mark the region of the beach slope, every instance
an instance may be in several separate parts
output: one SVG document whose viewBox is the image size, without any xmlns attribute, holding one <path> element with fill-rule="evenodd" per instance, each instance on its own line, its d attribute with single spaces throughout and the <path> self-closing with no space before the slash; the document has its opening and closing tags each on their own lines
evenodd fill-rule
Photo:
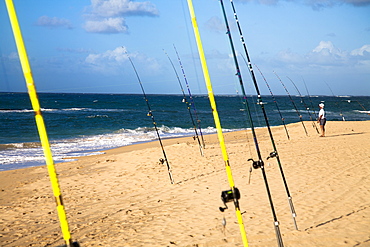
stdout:
<svg viewBox="0 0 370 247">
<path fill-rule="evenodd" d="M 223 161 L 216 135 L 206 135 L 205 157 L 201 157 L 197 143 L 190 137 L 164 140 L 164 147 L 171 166 L 175 183 L 171 185 L 166 166 L 158 161 L 163 154 L 157 141 L 108 150 L 105 154 L 80 158 L 75 161 L 60 163 L 56 166 L 73 239 L 84 246 L 243 246 L 232 202 L 228 204 L 229 209 L 222 213 L 218 208 L 223 205 L 220 196 L 222 191 L 230 189 L 228 183 Z M 311 122 L 304 122 L 310 136 L 305 135 L 301 122 L 287 125 L 291 140 L 287 139 L 283 126 L 272 127 L 275 140 L 297 215 L 298 231 L 294 227 L 286 193 L 276 159 L 265 160 L 265 167 L 282 236 L 285 246 L 370 246 L 370 121 L 358 121 L 335 122 L 329 121 L 327 125 L 327 137 L 319 137 Z M 60 229 L 46 166 L 0 172 L 0 246 L 56 246 L 64 244 Z M 250 130 L 225 133 L 226 145 L 236 186 L 241 192 L 240 205 L 250 246 L 277 246 L 272 216 L 261 171 L 253 169 L 250 174 L 251 163 L 248 159 L 257 157 Z M 263 158 L 273 151 L 266 128 L 256 130 Z"/>
</svg>

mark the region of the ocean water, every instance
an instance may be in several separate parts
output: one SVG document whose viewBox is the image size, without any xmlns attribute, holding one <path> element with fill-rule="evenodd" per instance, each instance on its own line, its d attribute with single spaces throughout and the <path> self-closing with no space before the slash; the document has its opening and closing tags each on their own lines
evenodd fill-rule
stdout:
<svg viewBox="0 0 370 247">
<path fill-rule="evenodd" d="M 55 163 L 67 161 L 72 157 L 97 154 L 108 149 L 143 142 L 157 140 L 157 136 L 153 126 L 152 118 L 148 116 L 148 108 L 144 99 L 143 95 L 123 94 L 74 94 L 52 93 L 38 93 L 39 98 Z M 24 93 L 0 93 L 0 171 L 43 165 L 45 164 L 32 109 L 28 94 Z M 319 96 L 303 97 L 303 102 L 299 96 L 291 96 L 304 120 L 310 121 L 309 111 L 314 119 L 318 109 L 317 104 L 324 101 L 328 121 L 340 121 L 344 120 L 359 121 L 370 120 L 370 96 Z M 189 136 L 195 135 L 192 121 L 182 95 L 146 95 L 162 138 Z M 224 131 L 231 131 L 250 128 L 246 113 L 241 97 L 237 96 L 216 96 L 217 108 Z M 199 118 L 202 134 L 208 134 L 216 132 L 208 97 L 204 95 L 193 96 L 196 114 L 192 105 L 191 110 L 194 119 Z M 299 122 L 299 118 L 289 96 L 275 96 L 280 111 L 287 123 Z M 267 95 L 262 97 L 271 127 L 282 124 L 280 116 L 272 97 Z M 266 125 L 256 98 L 248 95 L 248 101 L 252 114 L 255 127 L 262 127 Z"/>
</svg>

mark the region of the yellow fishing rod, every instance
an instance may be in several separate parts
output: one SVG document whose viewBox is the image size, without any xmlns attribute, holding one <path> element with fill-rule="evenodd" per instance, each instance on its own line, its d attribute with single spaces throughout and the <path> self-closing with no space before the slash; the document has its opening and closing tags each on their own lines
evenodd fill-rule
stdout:
<svg viewBox="0 0 370 247">
<path fill-rule="evenodd" d="M 195 37 L 201 62 L 204 77 L 208 93 L 210 103 L 217 131 L 220 146 L 222 151 L 222 155 L 225 163 L 225 167 L 229 183 L 231 189 L 227 191 L 222 191 L 221 198 L 225 205 L 225 208 L 220 207 L 220 210 L 223 212 L 227 207 L 226 203 L 233 201 L 235 206 L 235 210 L 239 226 L 243 244 L 246 247 L 248 246 L 248 242 L 242 216 L 239 205 L 240 194 L 239 190 L 235 186 L 234 181 L 225 144 L 221 125 L 219 117 L 213 92 L 212 86 L 205 57 L 200 35 L 197 23 L 194 9 L 193 5 L 192 0 L 187 0 L 188 5 L 192 23 Z"/>
<path fill-rule="evenodd" d="M 45 158 L 53 192 L 56 201 L 58 214 L 63 237 L 67 247 L 80 245 L 76 242 L 72 242 L 66 214 L 63 203 L 62 197 L 51 151 L 46 130 L 44 121 L 42 116 L 39 102 L 28 58 L 22 36 L 14 6 L 12 0 L 5 0 L 17 48 L 29 95 L 33 109 L 35 113 L 35 119 Z"/>
</svg>

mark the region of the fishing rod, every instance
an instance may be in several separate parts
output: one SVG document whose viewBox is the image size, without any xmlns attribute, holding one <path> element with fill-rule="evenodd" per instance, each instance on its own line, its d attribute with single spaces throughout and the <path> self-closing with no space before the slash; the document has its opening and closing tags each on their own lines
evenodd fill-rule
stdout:
<svg viewBox="0 0 370 247">
<path fill-rule="evenodd" d="M 357 100 L 356 101 L 362 108 L 365 112 L 368 112 L 366 108 Z M 369 115 L 370 115 L 370 113 L 366 113 Z"/>
<path fill-rule="evenodd" d="M 232 174 L 223 134 L 221 124 L 218 113 L 215 99 L 214 95 L 211 81 L 205 56 L 201 39 L 193 5 L 192 0 L 187 0 L 189 10 L 193 28 L 203 72 L 203 74 L 207 89 L 210 103 L 215 124 L 217 130 L 218 138 L 225 166 L 225 169 L 227 176 L 230 188 L 230 190 L 222 191 L 221 195 L 221 199 L 225 206 L 224 208 L 220 207 L 220 210 L 223 211 L 228 208 L 226 203 L 230 202 L 234 202 L 235 211 L 243 244 L 244 247 L 248 247 L 248 241 L 244 225 L 239 203 L 240 195 L 240 191 L 236 188 Z"/>
<path fill-rule="evenodd" d="M 202 131 L 201 126 L 201 121 L 198 116 L 195 103 L 193 97 L 191 93 L 190 87 L 188 82 L 187 79 L 180 57 L 175 46 L 176 45 L 173 45 L 177 56 L 180 67 L 181 68 L 184 79 L 188 92 L 191 103 L 190 104 L 192 105 L 194 113 L 196 118 L 196 123 L 197 121 L 199 131 L 201 136 L 203 148 L 205 148 L 205 142 L 204 140 Z"/>
<path fill-rule="evenodd" d="M 304 79 L 302 78 L 306 89 L 309 100 L 315 117 L 316 116 L 317 116 L 315 109 L 315 108 L 311 99 L 311 97 L 308 89 Z"/>
<path fill-rule="evenodd" d="M 165 162 L 167 167 L 169 176 L 172 185 L 173 183 L 174 185 L 174 180 L 172 176 L 171 168 L 168 161 L 162 142 L 157 126 L 156 122 L 152 113 L 152 111 L 150 105 L 140 78 L 137 71 L 135 66 L 132 60 L 128 54 L 129 53 L 125 52 L 133 68 L 141 88 L 146 104 L 148 108 L 148 112 L 147 116 L 150 116 L 153 124 L 159 141 L 164 157 L 164 159 L 159 159 L 160 163 L 164 164 L 163 163 Z"/>
<path fill-rule="evenodd" d="M 315 121 L 312 117 L 311 112 L 310 114 L 309 108 L 306 104 L 298 88 L 291 78 L 289 78 L 288 76 L 286 77 L 290 80 L 297 91 L 300 97 L 301 101 L 304 105 L 304 106 L 306 109 L 308 113 L 309 117 L 312 122 L 312 125 L 316 130 L 319 135 L 320 133 L 315 123 Z"/>
<path fill-rule="evenodd" d="M 290 194 L 287 182 L 284 173 L 275 143 L 267 116 L 259 89 L 252 65 L 244 39 L 238 18 L 235 7 L 232 0 L 230 0 L 234 15 L 234 18 L 238 27 L 240 37 L 240 41 L 242 42 L 244 50 L 246 56 L 248 61 L 248 65 L 249 69 L 258 98 L 264 117 L 269 134 L 270 138 L 274 151 L 270 153 L 269 157 L 267 159 L 271 158 L 276 157 L 279 168 L 282 178 L 286 192 L 291 212 L 294 225 L 296 230 L 298 230 L 295 217 L 296 217 L 296 213 L 294 207 L 291 194 Z M 253 166 L 262 167 L 260 168 L 264 167 L 262 159 L 258 161 L 253 161 Z M 277 232 L 279 229 L 277 220 L 275 220 L 275 228 Z M 278 240 L 279 247 L 282 243 L 282 239 Z M 225 22 L 227 20 L 226 16 L 224 11 Z"/>
<path fill-rule="evenodd" d="M 192 122 L 195 134 L 194 139 L 197 139 L 198 142 L 201 155 L 202 156 L 204 156 L 201 143 L 199 137 L 196 125 L 194 121 L 193 115 L 192 115 L 190 107 L 190 103 L 188 102 L 182 85 L 178 74 L 171 59 L 165 50 L 163 50 L 169 60 L 174 71 L 180 86 L 182 93 L 183 97 L 183 101 L 186 105 L 188 111 Z"/>
<path fill-rule="evenodd" d="M 256 66 L 265 82 L 269 90 L 275 104 L 277 109 L 280 116 L 285 129 L 286 134 L 288 139 L 290 139 L 290 137 L 288 133 L 287 127 L 286 127 L 285 123 L 284 119 L 285 120 L 280 111 L 279 107 L 272 91 L 266 79 L 262 73 L 262 72 L 256 64 L 253 64 Z M 243 55 L 242 57 L 246 63 L 246 61 L 244 57 Z"/>
<path fill-rule="evenodd" d="M 226 14 L 224 5 L 222 0 L 220 0 L 222 10 L 227 31 L 226 33 L 228 36 L 233 56 L 236 72 L 241 88 L 245 105 L 246 110 L 248 115 L 253 138 L 255 145 L 258 158 L 258 161 L 255 161 L 251 158 L 247 160 L 252 161 L 254 169 L 260 168 L 263 176 L 267 194 L 271 209 L 273 217 L 277 241 L 279 246 L 284 246 L 280 231 L 279 224 L 276 213 L 274 207 L 270 190 L 262 158 L 257 137 L 254 126 L 251 113 L 245 91 L 242 78 L 241 73 L 236 55 L 236 53 L 233 42 Z M 259 93 L 258 94 L 258 102 L 262 107 L 265 118 L 266 120 L 267 118 Z"/>
<path fill-rule="evenodd" d="M 298 115 L 303 127 L 306 134 L 308 137 L 308 134 L 306 128 L 302 119 L 302 115 L 300 113 L 289 92 L 284 84 L 280 78 L 274 70 L 274 73 L 279 80 L 280 82 L 283 86 L 292 103 L 293 107 L 294 107 L 296 112 Z"/>
<path fill-rule="evenodd" d="M 343 121 L 345 121 L 345 119 L 342 113 L 342 111 L 340 107 L 339 106 L 338 102 L 336 100 L 335 103 L 336 107 L 337 106 L 340 111 L 340 116 L 341 116 Z M 325 82 L 326 86 L 327 85 L 333 96 L 334 97 L 338 97 L 336 96 L 335 96 L 331 88 L 328 83 Z"/>
<path fill-rule="evenodd" d="M 40 105 L 29 62 L 25 46 L 19 24 L 14 5 L 12 0 L 6 0 L 6 5 L 15 40 L 27 88 L 32 107 L 35 113 L 35 119 L 40 139 L 44 154 L 48 172 L 51 183 L 53 194 L 55 198 L 58 216 L 63 237 L 67 247 L 79 247 L 78 242 L 73 242 L 71 238 L 70 230 L 60 188 L 57 174 L 47 133 L 46 128 L 42 114 Z"/>
</svg>

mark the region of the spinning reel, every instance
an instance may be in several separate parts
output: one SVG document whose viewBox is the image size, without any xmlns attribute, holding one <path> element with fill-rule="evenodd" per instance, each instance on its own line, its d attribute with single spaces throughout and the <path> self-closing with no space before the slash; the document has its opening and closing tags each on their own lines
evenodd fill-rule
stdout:
<svg viewBox="0 0 370 247">
<path fill-rule="evenodd" d="M 235 191 L 231 190 L 222 191 L 221 195 L 221 199 L 223 202 L 225 206 L 226 207 L 219 207 L 219 209 L 222 213 L 223 212 L 228 208 L 226 203 L 233 201 L 234 199 L 239 200 L 240 198 L 240 193 L 239 191 L 235 186 L 234 190 Z M 235 198 L 234 196 L 235 194 Z"/>
<path fill-rule="evenodd" d="M 252 161 L 253 162 L 252 165 L 254 169 L 256 169 L 260 168 L 264 166 L 264 164 L 262 160 L 255 161 L 251 158 L 249 159 L 248 160 L 248 161 Z"/>
<path fill-rule="evenodd" d="M 267 159 L 272 158 L 274 158 L 278 156 L 277 152 L 276 151 L 272 151 L 274 152 L 271 152 L 267 158 Z"/>
<path fill-rule="evenodd" d="M 73 242 L 67 245 L 63 245 L 58 247 L 80 247 L 79 243 L 77 242 Z"/>
</svg>

